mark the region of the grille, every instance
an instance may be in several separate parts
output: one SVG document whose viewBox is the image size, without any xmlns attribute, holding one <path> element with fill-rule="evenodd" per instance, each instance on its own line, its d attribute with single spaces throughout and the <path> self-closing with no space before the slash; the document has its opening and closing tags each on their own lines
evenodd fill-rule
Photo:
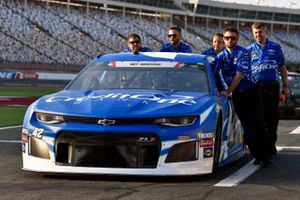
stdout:
<svg viewBox="0 0 300 200">
<path fill-rule="evenodd" d="M 59 165 L 78 166 L 87 167 L 99 167 L 122 168 L 156 168 L 160 153 L 161 143 L 159 137 L 154 134 L 107 134 L 73 133 L 68 133 L 64 132 L 59 134 L 58 138 L 56 140 L 56 164 Z"/>
<path fill-rule="evenodd" d="M 152 124 L 154 123 L 154 119 L 143 119 L 139 118 L 137 119 L 111 119 L 109 120 L 114 120 L 114 125 L 119 125 L 136 124 Z M 65 121 L 68 122 L 81 123 L 92 124 L 96 124 L 100 121 L 98 120 L 107 120 L 105 119 L 98 118 L 86 117 L 78 117 L 68 116 L 64 116 Z"/>
</svg>

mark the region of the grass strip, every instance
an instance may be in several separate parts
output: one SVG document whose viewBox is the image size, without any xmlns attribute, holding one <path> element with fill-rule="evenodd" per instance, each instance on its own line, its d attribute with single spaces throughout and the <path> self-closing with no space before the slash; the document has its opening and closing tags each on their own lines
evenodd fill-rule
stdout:
<svg viewBox="0 0 300 200">
<path fill-rule="evenodd" d="M 53 93 L 54 93 L 60 90 L 61 89 L 55 88 L 40 88 L 32 87 L 34 88 L 28 87 L 0 87 L 0 96 L 17 96 L 34 97 L 38 97 Z"/>
<path fill-rule="evenodd" d="M 16 125 L 20 125 L 23 123 L 23 119 L 26 111 L 27 109 L 27 107 L 0 107 L 0 127 L 12 126 Z"/>
<path fill-rule="evenodd" d="M 17 96 L 32 97 L 40 97 L 49 94 L 54 93 L 60 90 L 59 88 L 49 88 L 29 87 L 0 87 L 0 97 L 3 96 L 14 96 L 19 97 Z M 27 107 L 16 107 L 11 106 L 7 107 L 0 107 L 0 127 L 12 126 L 17 125 L 21 125 L 23 122 L 23 120 Z"/>
</svg>

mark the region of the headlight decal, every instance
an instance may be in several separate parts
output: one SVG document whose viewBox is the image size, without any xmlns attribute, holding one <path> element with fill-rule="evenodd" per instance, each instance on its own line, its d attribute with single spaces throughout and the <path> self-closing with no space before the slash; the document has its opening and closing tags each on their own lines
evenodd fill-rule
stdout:
<svg viewBox="0 0 300 200">
<path fill-rule="evenodd" d="M 166 126 L 172 126 L 176 127 L 181 126 L 187 126 L 191 125 L 195 122 L 196 118 L 195 116 L 189 116 L 187 117 L 176 117 L 162 118 L 158 118 L 154 120 L 154 123 Z"/>
<path fill-rule="evenodd" d="M 63 123 L 65 121 L 63 116 L 59 115 L 45 113 L 41 113 L 37 112 L 36 115 L 36 119 L 40 122 L 50 124 Z"/>
</svg>

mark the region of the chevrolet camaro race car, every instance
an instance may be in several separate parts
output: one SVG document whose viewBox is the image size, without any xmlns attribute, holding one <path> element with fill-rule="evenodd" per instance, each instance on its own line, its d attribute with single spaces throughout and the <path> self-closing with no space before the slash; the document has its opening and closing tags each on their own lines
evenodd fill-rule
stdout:
<svg viewBox="0 0 300 200">
<path fill-rule="evenodd" d="M 211 58 L 202 55 L 178 53 L 145 52 L 136 54 L 128 53 L 109 54 L 97 57 L 83 69 L 69 85 L 62 91 L 40 98 L 29 107 L 25 115 L 22 133 L 22 145 L 23 169 L 38 172 L 90 174 L 143 175 L 194 175 L 211 173 L 218 167 L 223 166 L 242 157 L 244 153 L 243 137 L 241 124 L 234 111 L 231 101 L 225 97 L 218 95 L 211 67 Z"/>
</svg>

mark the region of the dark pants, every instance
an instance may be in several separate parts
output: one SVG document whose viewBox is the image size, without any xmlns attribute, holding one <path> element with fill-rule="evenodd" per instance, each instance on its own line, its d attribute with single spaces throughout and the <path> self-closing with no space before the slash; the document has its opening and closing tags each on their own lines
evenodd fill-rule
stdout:
<svg viewBox="0 0 300 200">
<path fill-rule="evenodd" d="M 277 130 L 279 119 L 279 97 L 280 93 L 279 84 L 276 80 L 275 82 L 264 82 L 258 83 L 258 86 L 261 92 L 262 103 L 263 109 L 263 119 L 267 130 L 267 134 L 269 143 L 269 150 L 271 154 L 276 153 Z"/>
<path fill-rule="evenodd" d="M 243 91 L 235 90 L 232 95 L 233 102 L 238 116 L 240 120 L 244 130 L 244 138 L 245 144 L 247 144 L 250 152 L 255 158 L 259 160 L 263 160 L 268 159 L 270 155 L 267 148 L 266 144 L 267 140 L 266 128 L 265 128 L 262 116 L 262 105 L 259 93 L 258 87 L 254 87 Z"/>
</svg>

